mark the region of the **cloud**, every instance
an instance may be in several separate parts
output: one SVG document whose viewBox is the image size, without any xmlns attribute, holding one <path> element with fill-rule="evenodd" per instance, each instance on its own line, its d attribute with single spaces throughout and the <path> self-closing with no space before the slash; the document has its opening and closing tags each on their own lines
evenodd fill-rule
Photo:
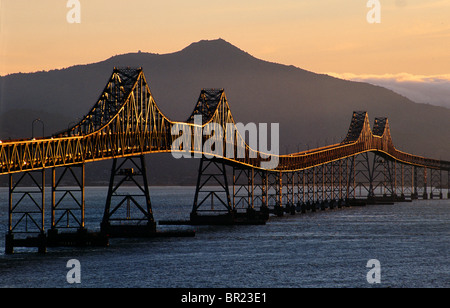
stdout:
<svg viewBox="0 0 450 308">
<path fill-rule="evenodd" d="M 404 8 L 420 10 L 429 9 L 440 9 L 448 7 L 450 4 L 447 0 L 435 0 L 433 1 L 429 0 L 425 2 L 426 1 L 417 1 L 413 2 L 406 0 L 395 0 L 395 2 L 394 3 L 390 2 L 382 5 L 390 9 L 406 9 Z"/>
<path fill-rule="evenodd" d="M 361 75 L 350 73 L 327 73 L 328 75 L 339 78 L 353 81 L 364 82 L 384 87 L 404 96 L 417 103 L 421 103 L 428 104 L 450 108 L 450 74 L 434 75 L 415 75 L 407 73 L 377 75 L 371 74 L 359 74 Z"/>
</svg>

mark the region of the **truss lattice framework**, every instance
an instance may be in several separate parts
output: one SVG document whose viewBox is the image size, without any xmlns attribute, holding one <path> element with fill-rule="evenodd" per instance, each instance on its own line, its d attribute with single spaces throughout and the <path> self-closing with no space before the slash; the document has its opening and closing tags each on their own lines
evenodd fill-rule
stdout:
<svg viewBox="0 0 450 308">
<path fill-rule="evenodd" d="M 223 89 L 214 89 L 202 90 L 198 101 L 193 112 L 186 122 L 171 122 L 159 109 L 152 95 L 142 69 L 122 69 L 114 68 L 112 75 L 97 102 L 84 119 L 74 126 L 50 137 L 30 140 L 16 140 L 0 142 L 0 175 L 55 167 L 66 166 L 102 160 L 159 152 L 170 152 L 173 143 L 180 135 L 171 135 L 173 125 L 184 125 L 191 130 L 191 143 L 175 150 L 183 152 L 209 154 L 196 146 L 208 139 L 216 138 L 215 142 L 223 144 L 223 155 L 215 156 L 232 164 L 263 170 L 260 163 L 267 160 L 267 155 L 250 148 L 237 130 Z M 279 172 L 289 172 L 303 170 L 367 152 L 373 152 L 405 164 L 434 169 L 450 170 L 450 162 L 417 156 L 399 151 L 394 147 L 390 133 L 388 119 L 376 117 L 373 131 L 371 130 L 367 112 L 354 112 L 347 136 L 341 143 L 302 152 L 277 156 L 279 163 L 276 168 L 265 170 Z M 218 123 L 223 129 L 223 133 L 210 136 L 194 133 L 209 123 Z M 244 158 L 235 158 L 225 155 L 225 150 L 231 139 L 232 153 L 245 153 Z M 202 115 L 202 124 L 194 123 L 195 115 Z M 232 139 L 225 138 L 232 135 Z"/>
</svg>

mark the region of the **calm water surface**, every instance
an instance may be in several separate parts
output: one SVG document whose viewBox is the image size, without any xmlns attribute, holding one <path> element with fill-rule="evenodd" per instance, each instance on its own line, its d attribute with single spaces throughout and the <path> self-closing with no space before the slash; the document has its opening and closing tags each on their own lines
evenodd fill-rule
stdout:
<svg viewBox="0 0 450 308">
<path fill-rule="evenodd" d="M 374 287 L 365 280 L 369 269 L 365 267 L 369 259 L 379 259 L 381 266 L 381 283 L 376 287 L 450 287 L 450 200 L 441 200 L 359 207 L 273 218 L 264 226 L 167 227 L 159 226 L 159 230 L 172 229 L 196 229 L 196 236 L 192 238 L 126 239 L 112 239 L 108 248 L 49 248 L 46 255 L 38 255 L 35 249 L 17 248 L 14 255 L 4 255 L 4 234 L 7 229 L 7 189 L 0 187 L 0 287 L 74 287 L 66 282 L 66 264 L 69 259 L 78 259 L 81 264 L 81 287 L 253 287 L 283 288 L 314 287 Z M 194 187 L 150 187 L 155 220 L 188 218 L 195 191 Z M 86 192 L 86 226 L 89 230 L 98 231 L 107 191 L 105 187 L 87 187 Z"/>
</svg>

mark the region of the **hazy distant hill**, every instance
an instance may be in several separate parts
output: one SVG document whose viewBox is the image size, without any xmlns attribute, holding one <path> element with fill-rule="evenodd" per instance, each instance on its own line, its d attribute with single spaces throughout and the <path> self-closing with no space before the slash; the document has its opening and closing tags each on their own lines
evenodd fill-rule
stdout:
<svg viewBox="0 0 450 308">
<path fill-rule="evenodd" d="M 39 116 L 45 123 L 46 135 L 65 128 L 72 122 L 82 118 L 99 97 L 114 66 L 142 66 L 157 104 L 168 117 L 174 120 L 185 120 L 191 112 L 202 88 L 224 88 L 235 119 L 240 122 L 270 123 L 279 121 L 281 132 L 280 149 L 285 153 L 341 141 L 346 134 L 353 110 L 368 110 L 372 123 L 376 116 L 388 116 L 394 141 L 399 149 L 418 154 L 450 160 L 450 109 L 415 103 L 387 89 L 365 83 L 352 82 L 310 72 L 294 67 L 259 60 L 223 40 L 195 42 L 179 52 L 161 55 L 146 53 L 133 53 L 116 56 L 98 63 L 76 66 L 61 70 L 28 74 L 15 74 L 0 78 L 0 139 L 31 137 L 31 122 Z M 152 165 L 153 184 L 174 183 L 173 164 L 179 170 L 185 169 L 191 179 L 195 179 L 196 162 L 171 162 L 172 167 L 163 167 L 167 159 L 154 156 L 148 160 L 162 160 Z M 177 171 L 177 183 L 185 183 L 178 175 L 181 171 Z"/>
</svg>

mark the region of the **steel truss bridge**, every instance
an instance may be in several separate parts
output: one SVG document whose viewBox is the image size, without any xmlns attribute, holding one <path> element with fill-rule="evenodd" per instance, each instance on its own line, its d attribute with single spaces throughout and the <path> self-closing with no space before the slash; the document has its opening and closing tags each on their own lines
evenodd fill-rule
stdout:
<svg viewBox="0 0 450 308">
<path fill-rule="evenodd" d="M 294 214 L 371 203 L 389 203 L 421 199 L 435 199 L 450 198 L 450 162 L 417 156 L 397 150 L 393 144 L 387 118 L 376 118 L 372 129 L 367 112 L 354 112 L 346 138 L 340 143 L 297 153 L 269 156 L 250 147 L 237 129 L 223 89 L 203 89 L 192 113 L 186 122 L 171 121 L 159 109 L 152 95 L 142 69 L 115 69 L 95 105 L 80 122 L 66 130 L 47 137 L 18 140 L 0 141 L 0 175 L 7 175 L 9 184 L 8 226 L 5 253 L 13 253 L 15 247 L 37 247 L 42 253 L 47 247 L 66 245 L 107 245 L 109 237 L 118 236 L 192 236 L 192 233 L 161 233 L 157 231 L 151 205 L 144 155 L 154 153 L 177 153 L 201 158 L 190 221 L 160 221 L 160 224 L 264 224 L 271 215 Z M 89 233 L 85 228 L 85 164 L 103 160 L 112 160 L 110 181 L 100 233 Z M 51 171 L 51 227 L 45 233 L 46 171 Z M 221 134 L 204 131 L 212 122 L 224 129 Z M 135 194 L 121 190 L 126 185 L 134 185 L 139 193 Z M 208 150 L 200 146 L 208 141 L 215 144 Z M 279 163 L 271 167 L 267 162 L 274 159 Z M 202 122 L 195 121 L 200 114 Z"/>
</svg>

